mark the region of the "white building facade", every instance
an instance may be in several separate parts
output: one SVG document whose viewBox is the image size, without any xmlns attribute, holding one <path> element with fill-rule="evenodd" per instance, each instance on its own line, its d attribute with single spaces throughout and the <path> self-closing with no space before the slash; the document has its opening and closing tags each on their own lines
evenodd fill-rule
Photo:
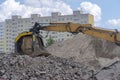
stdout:
<svg viewBox="0 0 120 80">
<path fill-rule="evenodd" d="M 63 23 L 67 22 L 71 22 L 83 24 L 90 24 L 94 25 L 94 19 L 93 15 L 89 14 L 84 14 L 79 11 L 73 11 L 73 14 L 69 15 L 60 15 L 62 14 L 58 12 L 54 12 L 50 15 L 52 16 L 42 16 L 38 14 L 32 14 L 30 18 L 22 18 L 21 16 L 17 16 L 17 15 L 12 16 L 12 19 L 6 19 L 5 22 L 5 36 L 6 34 L 5 43 L 5 53 L 10 53 L 14 52 L 15 47 L 14 42 L 15 39 L 18 34 L 24 31 L 29 31 L 29 29 L 33 26 L 35 22 L 42 23 L 50 23 L 65 22 Z M 61 41 L 67 39 L 73 36 L 72 35 L 72 34 L 65 32 L 64 33 L 60 32 L 49 32 L 48 36 L 47 38 L 43 38 L 45 46 L 47 42 L 47 40 L 49 37 L 50 35 L 56 42 Z M 43 37 L 44 37 L 48 34 L 47 33 L 46 31 L 42 31 L 40 32 Z"/>
<path fill-rule="evenodd" d="M 4 33 L 5 29 L 4 22 L 0 22 L 0 53 L 4 53 L 5 51 L 5 37 Z"/>
</svg>

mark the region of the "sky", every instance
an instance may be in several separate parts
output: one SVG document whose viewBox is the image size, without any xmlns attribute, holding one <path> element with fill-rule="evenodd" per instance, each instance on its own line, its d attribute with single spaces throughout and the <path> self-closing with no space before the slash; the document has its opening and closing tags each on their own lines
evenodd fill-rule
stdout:
<svg viewBox="0 0 120 80">
<path fill-rule="evenodd" d="M 41 16 L 47 16 L 51 14 L 51 12 L 61 12 L 63 15 L 72 14 L 72 11 L 75 10 L 79 10 L 83 12 L 84 13 L 89 13 L 94 15 L 95 25 L 95 26 L 110 29 L 119 29 L 120 31 L 120 4 L 119 6 L 120 0 L 0 0 L 0 21 L 4 21 L 6 19 L 11 18 L 11 15 L 21 15 L 23 17 L 30 17 L 30 14 L 35 14 L 33 13 L 41 14 Z"/>
</svg>

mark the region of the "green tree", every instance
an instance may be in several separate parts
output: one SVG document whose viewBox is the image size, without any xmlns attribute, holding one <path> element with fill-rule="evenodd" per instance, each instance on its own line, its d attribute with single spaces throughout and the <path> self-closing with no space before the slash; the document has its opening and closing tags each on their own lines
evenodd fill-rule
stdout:
<svg viewBox="0 0 120 80">
<path fill-rule="evenodd" d="M 48 40 L 47 38 L 47 44 L 46 45 L 47 47 L 51 45 L 55 42 L 51 36 L 50 36 Z"/>
</svg>

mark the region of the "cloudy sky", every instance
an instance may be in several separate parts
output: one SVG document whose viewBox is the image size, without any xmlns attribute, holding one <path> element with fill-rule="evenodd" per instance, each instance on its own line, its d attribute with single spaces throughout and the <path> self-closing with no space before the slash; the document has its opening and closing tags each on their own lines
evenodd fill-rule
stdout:
<svg viewBox="0 0 120 80">
<path fill-rule="evenodd" d="M 23 17 L 28 17 L 31 15 L 29 14 L 36 13 L 43 15 L 41 16 L 46 16 L 51 14 L 51 12 L 55 12 L 58 11 L 62 13 L 64 15 L 68 14 L 72 14 L 72 11 L 75 10 L 81 10 L 85 13 L 90 13 L 94 15 L 95 17 L 95 25 L 99 27 L 102 27 L 112 29 L 116 29 L 116 28 L 120 30 L 120 4 L 120 0 L 0 0 L 0 21 L 4 21 L 4 19 L 11 18 L 11 15 L 21 15 Z"/>
</svg>

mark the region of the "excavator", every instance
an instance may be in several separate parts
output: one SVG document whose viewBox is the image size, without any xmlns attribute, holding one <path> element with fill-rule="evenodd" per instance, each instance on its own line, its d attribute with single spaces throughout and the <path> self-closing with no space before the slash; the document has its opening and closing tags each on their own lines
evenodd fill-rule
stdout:
<svg viewBox="0 0 120 80">
<path fill-rule="evenodd" d="M 89 35 L 95 37 L 109 41 L 114 43 L 118 45 L 120 45 L 120 33 L 117 29 L 113 30 L 109 30 L 95 27 L 90 24 L 86 24 L 72 23 L 71 22 L 65 23 L 49 23 L 48 25 L 44 25 L 44 26 L 39 23 L 36 22 L 31 29 L 27 32 L 23 32 L 18 35 L 15 39 L 15 52 L 20 54 L 23 55 L 28 55 L 32 57 L 41 56 L 49 56 L 50 54 L 44 47 L 43 41 L 40 33 L 40 30 L 49 31 L 67 32 L 69 32 L 75 34 L 80 33 L 81 31 L 81 33 Z"/>
</svg>

